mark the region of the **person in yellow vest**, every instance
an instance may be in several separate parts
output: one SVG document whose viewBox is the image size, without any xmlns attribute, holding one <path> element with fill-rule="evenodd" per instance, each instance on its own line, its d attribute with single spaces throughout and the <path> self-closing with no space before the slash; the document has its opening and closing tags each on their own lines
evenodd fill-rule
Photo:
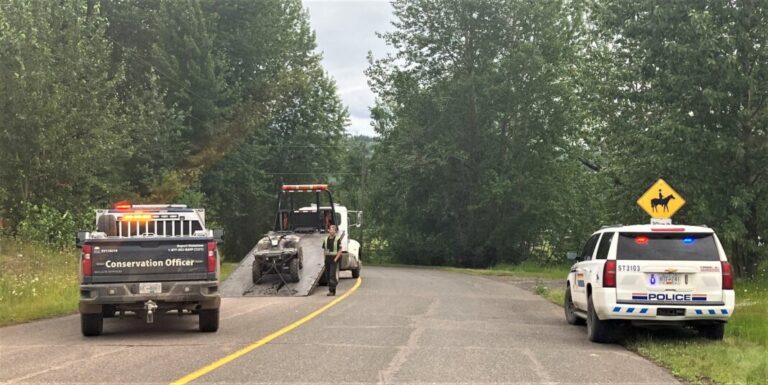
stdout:
<svg viewBox="0 0 768 385">
<path fill-rule="evenodd" d="M 337 232 L 338 230 L 336 225 L 331 225 L 329 228 L 329 232 L 328 236 L 323 243 L 323 247 L 325 258 L 325 272 L 329 289 L 328 296 L 335 296 L 336 292 L 336 287 L 338 283 L 336 271 L 337 271 L 337 265 L 342 256 L 341 241 L 343 236 L 338 236 Z"/>
</svg>

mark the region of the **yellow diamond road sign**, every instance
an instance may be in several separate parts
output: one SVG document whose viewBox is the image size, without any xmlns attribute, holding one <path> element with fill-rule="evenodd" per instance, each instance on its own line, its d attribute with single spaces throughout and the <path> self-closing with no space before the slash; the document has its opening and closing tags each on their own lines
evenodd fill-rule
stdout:
<svg viewBox="0 0 768 385">
<path fill-rule="evenodd" d="M 668 184 L 662 179 L 660 179 L 655 183 L 637 200 L 637 204 L 642 208 L 653 218 L 670 218 L 685 204 L 685 200 Z"/>
</svg>

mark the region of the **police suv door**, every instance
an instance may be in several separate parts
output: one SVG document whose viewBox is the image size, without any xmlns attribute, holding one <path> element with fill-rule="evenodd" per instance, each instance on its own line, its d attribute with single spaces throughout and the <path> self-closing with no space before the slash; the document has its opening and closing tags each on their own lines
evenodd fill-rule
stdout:
<svg viewBox="0 0 768 385">
<path fill-rule="evenodd" d="M 576 307 L 583 310 L 587 309 L 587 296 L 586 287 L 593 255 L 600 236 L 600 233 L 593 235 L 586 243 L 580 254 L 577 258 L 579 262 L 574 265 L 574 278 L 571 284 L 571 293 L 573 302 Z"/>
</svg>

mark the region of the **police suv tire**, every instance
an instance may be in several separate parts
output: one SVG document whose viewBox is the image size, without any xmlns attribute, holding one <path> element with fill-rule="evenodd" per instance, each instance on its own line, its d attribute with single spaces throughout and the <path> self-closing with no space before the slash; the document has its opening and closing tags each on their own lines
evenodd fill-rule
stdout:
<svg viewBox="0 0 768 385">
<path fill-rule="evenodd" d="M 117 235 L 117 228 L 116 219 L 114 215 L 109 214 L 105 214 L 98 217 L 97 229 L 99 232 L 103 232 L 107 234 L 107 236 L 113 236 Z"/>
<path fill-rule="evenodd" d="M 613 343 L 617 338 L 617 332 L 618 326 L 615 322 L 608 320 L 600 320 L 595 311 L 591 294 L 588 299 L 588 308 L 586 324 L 587 324 L 587 332 L 589 341 L 600 343 Z"/>
<path fill-rule="evenodd" d="M 356 268 L 352 269 L 351 268 L 352 278 L 358 278 L 360 277 L 361 267 L 362 267 L 360 262 L 358 260 L 358 265 Z"/>
<path fill-rule="evenodd" d="M 97 336 L 103 333 L 103 317 L 102 313 L 98 313 L 86 314 L 81 313 L 81 331 L 84 336 Z"/>
<path fill-rule="evenodd" d="M 714 324 L 702 325 L 695 326 L 701 336 L 706 338 L 710 340 L 723 340 L 724 336 L 725 327 L 725 323 L 718 323 Z"/>
<path fill-rule="evenodd" d="M 293 282 L 299 282 L 300 276 L 299 278 L 300 263 L 299 259 L 300 258 L 296 257 L 290 261 L 289 266 L 290 281 Z"/>
<path fill-rule="evenodd" d="M 566 290 L 564 304 L 564 311 L 566 320 L 569 324 L 574 325 L 584 325 L 587 321 L 575 314 L 575 307 L 572 301 L 572 299 L 570 287 L 567 287 Z"/>
<path fill-rule="evenodd" d="M 199 310 L 199 328 L 201 332 L 216 332 L 219 327 L 219 318 L 220 313 L 218 308 L 214 309 L 203 309 Z"/>
<path fill-rule="evenodd" d="M 254 263 L 253 267 L 252 268 L 252 280 L 255 285 L 261 278 L 262 276 L 261 266 L 258 264 Z"/>
</svg>

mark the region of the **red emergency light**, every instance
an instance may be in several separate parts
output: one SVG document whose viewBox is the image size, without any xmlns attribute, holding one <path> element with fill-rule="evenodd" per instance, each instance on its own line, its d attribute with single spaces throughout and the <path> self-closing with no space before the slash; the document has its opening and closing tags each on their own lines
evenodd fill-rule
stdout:
<svg viewBox="0 0 768 385">
<path fill-rule="evenodd" d="M 291 191 L 327 191 L 329 185 L 325 184 L 307 184 L 303 185 L 282 185 L 282 191 L 288 192 Z"/>
<path fill-rule="evenodd" d="M 126 201 L 120 201 L 122 202 L 115 203 L 113 206 L 114 209 L 119 210 L 129 210 L 132 208 L 132 204 L 130 202 Z"/>
</svg>

